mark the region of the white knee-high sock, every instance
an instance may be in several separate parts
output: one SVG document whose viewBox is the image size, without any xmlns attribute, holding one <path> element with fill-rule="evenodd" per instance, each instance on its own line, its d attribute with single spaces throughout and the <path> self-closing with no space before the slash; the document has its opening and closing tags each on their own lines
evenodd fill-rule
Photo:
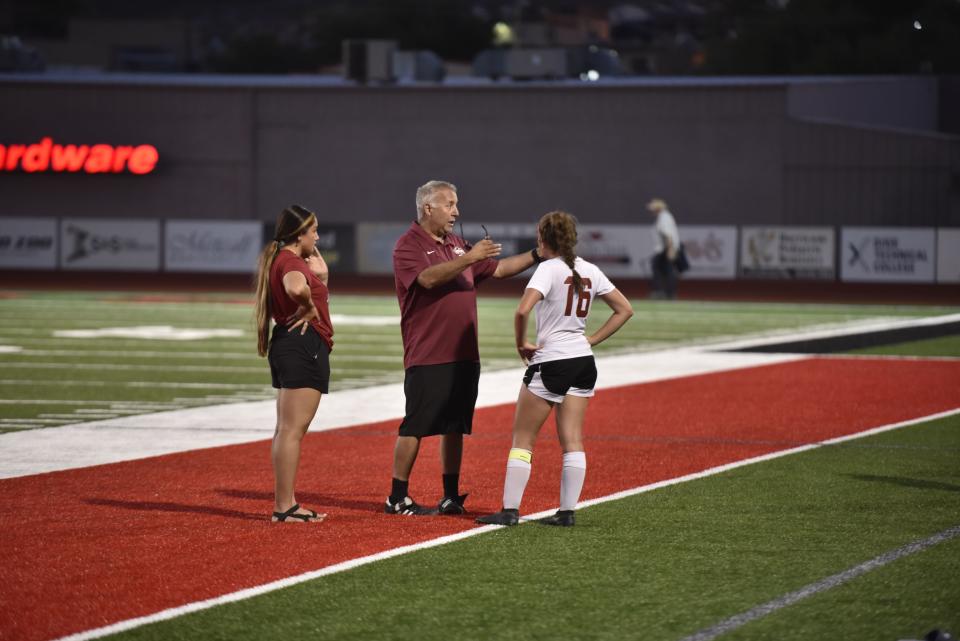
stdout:
<svg viewBox="0 0 960 641">
<path fill-rule="evenodd" d="M 512 448 L 508 458 L 504 485 L 503 504 L 504 509 L 519 509 L 525 488 L 530 476 L 531 470 L 532 451 L 518 448 Z"/>
<path fill-rule="evenodd" d="M 573 510 L 579 499 L 584 482 L 586 470 L 586 461 L 585 452 L 578 451 L 564 453 L 560 491 L 560 510 Z"/>
</svg>

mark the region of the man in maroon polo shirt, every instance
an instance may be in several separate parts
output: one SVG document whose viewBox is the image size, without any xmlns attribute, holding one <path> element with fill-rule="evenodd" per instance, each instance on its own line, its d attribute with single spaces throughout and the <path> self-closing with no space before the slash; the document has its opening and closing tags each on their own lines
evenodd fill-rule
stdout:
<svg viewBox="0 0 960 641">
<path fill-rule="evenodd" d="M 430 180 L 416 191 L 418 219 L 396 243 L 393 256 L 396 288 L 401 312 L 401 327 L 404 349 L 406 411 L 395 447 L 391 494 L 386 501 L 385 512 L 389 514 L 418 515 L 429 514 L 463 514 L 466 495 L 459 495 L 459 479 L 464 435 L 471 432 L 480 372 L 477 329 L 476 286 L 488 278 L 507 278 L 523 271 L 539 260 L 535 250 L 497 261 L 502 246 L 486 238 L 472 246 L 451 232 L 459 216 L 457 190 L 452 183 Z M 425 508 L 413 501 L 408 494 L 409 477 L 418 453 L 421 437 L 442 434 L 441 453 L 444 494 L 437 508 Z"/>
</svg>

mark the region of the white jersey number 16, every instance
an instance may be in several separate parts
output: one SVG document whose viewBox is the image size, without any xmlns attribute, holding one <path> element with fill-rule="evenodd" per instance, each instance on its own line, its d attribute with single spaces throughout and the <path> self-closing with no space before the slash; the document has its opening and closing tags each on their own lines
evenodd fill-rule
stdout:
<svg viewBox="0 0 960 641">
<path fill-rule="evenodd" d="M 582 318 L 587 317 L 591 300 L 591 296 L 588 290 L 590 289 L 592 284 L 590 278 L 582 278 L 582 282 L 583 290 L 580 294 L 576 310 L 576 316 Z M 570 316 L 573 308 L 573 301 L 575 294 L 572 275 L 563 282 L 569 285 L 566 305 L 564 313 L 565 316 Z"/>
</svg>

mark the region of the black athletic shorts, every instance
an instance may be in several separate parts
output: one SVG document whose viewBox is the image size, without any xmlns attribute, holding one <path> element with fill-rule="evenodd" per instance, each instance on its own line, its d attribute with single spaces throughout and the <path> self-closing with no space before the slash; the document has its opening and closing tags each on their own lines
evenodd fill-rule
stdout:
<svg viewBox="0 0 960 641">
<path fill-rule="evenodd" d="M 597 376 L 597 371 L 594 356 L 587 356 L 543 362 L 529 366 L 524 375 L 523 382 L 529 391 L 546 400 L 559 403 L 563 403 L 563 397 L 569 394 L 582 397 L 593 397 Z"/>
<path fill-rule="evenodd" d="M 298 388 L 312 388 L 327 394 L 330 376 L 329 347 L 313 327 L 309 327 L 303 335 L 299 327 L 290 332 L 285 325 L 275 325 L 268 353 L 268 360 L 270 367 L 273 387 L 293 389 Z"/>
<path fill-rule="evenodd" d="M 472 360 L 434 365 L 414 366 L 406 369 L 404 385 L 406 404 L 405 416 L 398 431 L 401 436 L 426 436 L 453 433 L 471 434 L 472 420 L 478 392 L 480 364 Z"/>
</svg>

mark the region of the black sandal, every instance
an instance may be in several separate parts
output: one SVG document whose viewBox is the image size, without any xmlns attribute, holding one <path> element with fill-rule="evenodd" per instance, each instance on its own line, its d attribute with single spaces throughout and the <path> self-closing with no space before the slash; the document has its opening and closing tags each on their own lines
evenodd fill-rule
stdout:
<svg viewBox="0 0 960 641">
<path fill-rule="evenodd" d="M 290 509 L 285 512 L 273 512 L 272 516 L 275 522 L 285 522 L 288 518 L 297 519 L 306 522 L 319 518 L 319 514 L 316 512 L 309 509 L 308 514 L 298 514 L 297 512 L 300 508 L 300 504 L 295 504 Z"/>
</svg>

